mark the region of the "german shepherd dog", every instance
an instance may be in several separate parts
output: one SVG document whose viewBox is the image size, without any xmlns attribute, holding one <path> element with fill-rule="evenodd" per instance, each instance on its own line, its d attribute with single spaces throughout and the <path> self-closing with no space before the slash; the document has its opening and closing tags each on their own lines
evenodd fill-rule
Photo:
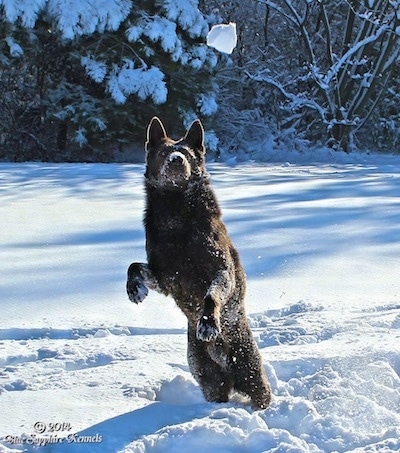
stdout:
<svg viewBox="0 0 400 453">
<path fill-rule="evenodd" d="M 234 390 L 249 396 L 255 409 L 264 409 L 269 405 L 271 398 L 271 389 L 264 371 L 261 358 L 247 321 L 244 303 L 246 279 L 237 252 L 229 237 L 205 167 L 204 129 L 199 120 L 195 120 L 182 139 L 175 141 L 168 137 L 161 121 L 154 116 L 147 129 L 145 182 L 146 196 L 146 207 L 144 220 L 148 263 L 132 263 L 128 269 L 127 292 L 130 300 L 135 303 L 142 302 L 148 293 L 148 288 L 173 297 L 179 307 L 188 318 L 188 361 L 191 372 L 201 387 L 206 400 L 216 402 L 227 402 L 230 394 Z"/>
</svg>

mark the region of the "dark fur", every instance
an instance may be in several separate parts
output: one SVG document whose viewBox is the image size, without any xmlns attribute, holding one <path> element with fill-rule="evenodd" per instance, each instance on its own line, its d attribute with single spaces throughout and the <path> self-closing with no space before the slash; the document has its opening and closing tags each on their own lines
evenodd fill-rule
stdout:
<svg viewBox="0 0 400 453">
<path fill-rule="evenodd" d="M 266 408 L 270 402 L 271 392 L 262 364 L 261 358 L 246 319 L 244 303 L 245 289 L 245 276 L 237 252 L 232 244 L 221 218 L 221 212 L 210 184 L 204 161 L 203 129 L 200 121 L 195 121 L 182 140 L 174 141 L 167 137 L 164 127 L 158 118 L 153 118 L 148 128 L 146 145 L 147 163 L 145 178 L 147 205 L 145 216 L 146 244 L 148 264 L 132 263 L 128 271 L 127 291 L 131 301 L 139 303 L 147 296 L 148 288 L 173 297 L 188 319 L 188 361 L 191 372 L 200 385 L 207 401 L 227 402 L 231 390 L 236 390 L 249 396 L 256 408 Z"/>
</svg>

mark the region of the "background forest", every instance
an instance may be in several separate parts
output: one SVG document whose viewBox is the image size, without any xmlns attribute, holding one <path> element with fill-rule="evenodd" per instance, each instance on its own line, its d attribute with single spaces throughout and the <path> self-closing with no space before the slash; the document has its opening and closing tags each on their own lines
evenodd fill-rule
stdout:
<svg viewBox="0 0 400 453">
<path fill-rule="evenodd" d="M 335 150 L 371 149 L 377 151 L 398 152 L 400 135 L 399 89 L 400 17 L 400 0 L 233 0 L 228 2 L 197 0 L 26 0 L 16 1 L 0 0 L 0 159 L 8 161 L 130 161 L 143 158 L 142 144 L 146 125 L 153 114 L 162 117 L 171 136 L 180 136 L 194 118 L 199 117 L 207 128 L 207 148 L 217 155 L 245 154 L 261 160 L 265 150 L 294 149 L 327 146 Z M 238 44 L 232 55 L 222 54 L 206 45 L 207 32 L 213 24 L 237 22 Z"/>
</svg>

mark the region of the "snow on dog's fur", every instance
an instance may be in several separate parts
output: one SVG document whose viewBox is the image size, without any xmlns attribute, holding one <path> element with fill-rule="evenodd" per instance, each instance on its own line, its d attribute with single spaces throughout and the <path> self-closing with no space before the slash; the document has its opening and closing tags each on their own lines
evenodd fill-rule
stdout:
<svg viewBox="0 0 400 453">
<path fill-rule="evenodd" d="M 145 183 L 147 202 L 145 214 L 146 246 L 148 263 L 132 263 L 128 269 L 127 291 L 131 302 L 139 303 L 148 295 L 148 288 L 173 297 L 188 319 L 188 361 L 191 372 L 200 385 L 207 401 L 227 402 L 232 389 L 248 395 L 256 408 L 267 408 L 271 399 L 271 391 L 262 364 L 260 355 L 247 322 L 244 305 L 245 287 L 245 275 L 237 253 L 227 233 L 215 195 L 211 188 L 205 165 L 204 130 L 199 120 L 195 121 L 182 139 L 175 141 L 168 137 L 160 120 L 154 117 L 147 130 Z"/>
</svg>

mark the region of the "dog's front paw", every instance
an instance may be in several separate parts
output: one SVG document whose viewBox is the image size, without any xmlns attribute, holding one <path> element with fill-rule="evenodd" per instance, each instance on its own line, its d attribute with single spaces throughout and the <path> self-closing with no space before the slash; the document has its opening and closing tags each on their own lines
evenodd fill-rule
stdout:
<svg viewBox="0 0 400 453">
<path fill-rule="evenodd" d="M 127 293 L 130 301 L 137 304 L 141 302 L 145 299 L 148 294 L 148 289 L 145 284 L 144 279 L 141 273 L 141 267 L 140 263 L 132 263 L 128 270 L 128 277 L 126 287 Z"/>
<path fill-rule="evenodd" d="M 197 326 L 197 330 L 196 335 L 198 339 L 205 342 L 209 342 L 217 339 L 220 334 L 220 328 L 218 320 L 214 319 L 213 317 L 207 316 L 202 316 L 200 320 L 198 321 Z"/>
<path fill-rule="evenodd" d="M 135 278 L 127 281 L 127 283 L 126 287 L 128 296 L 131 302 L 133 302 L 137 304 L 141 302 L 147 297 L 148 293 L 148 289 L 140 278 Z"/>
</svg>

